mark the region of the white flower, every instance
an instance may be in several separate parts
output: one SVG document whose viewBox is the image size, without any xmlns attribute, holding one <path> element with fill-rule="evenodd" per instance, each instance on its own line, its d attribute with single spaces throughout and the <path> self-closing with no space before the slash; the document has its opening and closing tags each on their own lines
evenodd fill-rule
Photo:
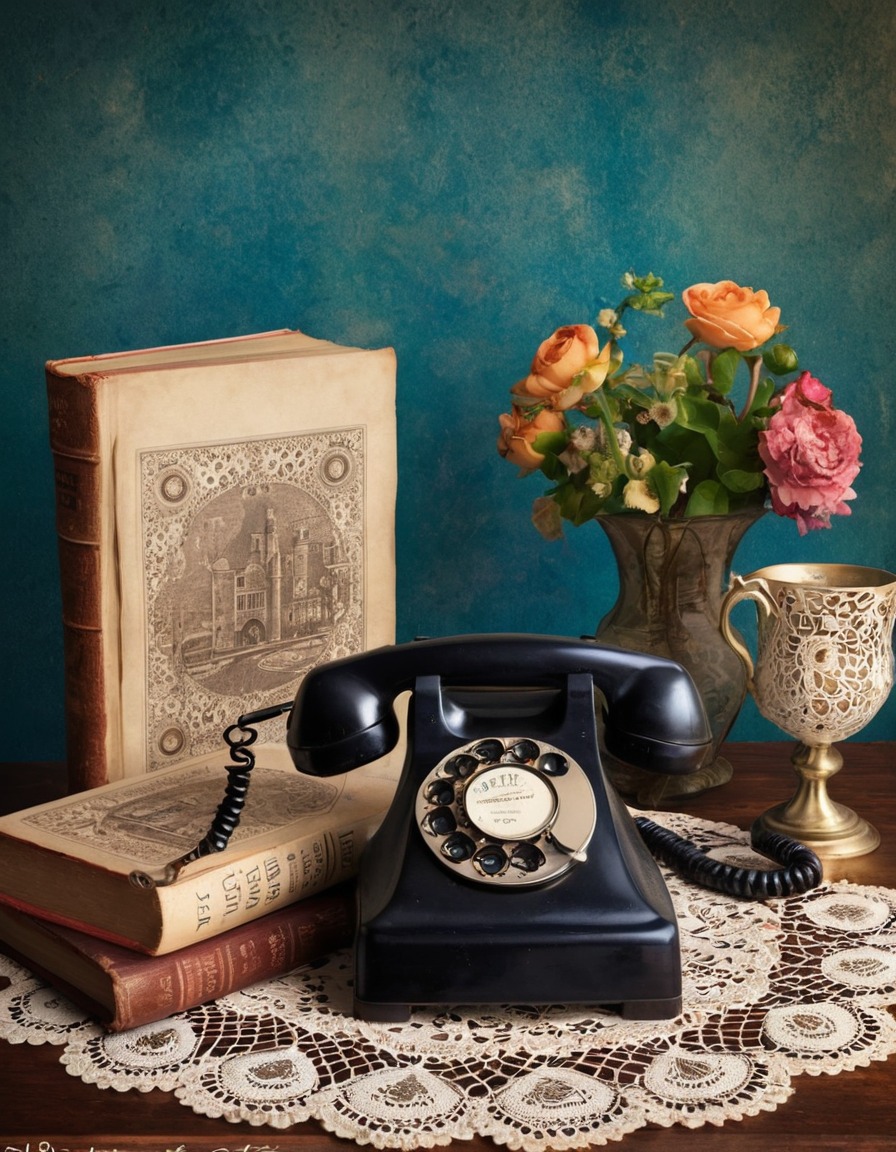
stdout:
<svg viewBox="0 0 896 1152">
<path fill-rule="evenodd" d="M 642 450 L 636 455 L 632 454 L 628 455 L 627 460 L 628 469 L 631 475 L 635 478 L 639 478 L 644 476 L 655 466 L 656 462 L 655 457 L 648 451 Z"/>
<path fill-rule="evenodd" d="M 626 331 L 619 321 L 618 313 L 613 308 L 604 308 L 598 313 L 597 320 L 598 326 L 607 329 L 611 334 L 614 339 L 619 339 L 626 335 Z"/>
<path fill-rule="evenodd" d="M 623 491 L 623 500 L 626 507 L 650 513 L 657 513 L 660 508 L 660 502 L 652 493 L 646 481 L 637 479 L 633 479 L 628 482 Z"/>
<path fill-rule="evenodd" d="M 621 428 L 614 429 L 618 447 L 623 456 L 627 455 L 630 451 L 633 443 L 633 438 L 627 429 Z M 596 442 L 598 450 L 605 454 L 609 453 L 609 446 L 607 440 L 607 434 L 603 424 L 596 428 L 597 441 Z"/>
<path fill-rule="evenodd" d="M 597 433 L 595 428 L 584 425 L 580 425 L 575 428 L 570 437 L 570 444 L 576 451 L 583 452 L 589 452 L 594 451 L 597 443 Z"/>
<path fill-rule="evenodd" d="M 576 449 L 574 445 L 570 442 L 567 448 L 561 453 L 557 457 L 565 466 L 570 474 L 574 474 L 584 470 L 588 467 L 588 462 Z"/>
<path fill-rule="evenodd" d="M 649 409 L 647 414 L 649 419 L 654 421 L 661 428 L 667 427 L 675 421 L 677 414 L 677 405 L 674 399 L 670 399 L 666 401 L 658 401 L 652 404 Z"/>
</svg>

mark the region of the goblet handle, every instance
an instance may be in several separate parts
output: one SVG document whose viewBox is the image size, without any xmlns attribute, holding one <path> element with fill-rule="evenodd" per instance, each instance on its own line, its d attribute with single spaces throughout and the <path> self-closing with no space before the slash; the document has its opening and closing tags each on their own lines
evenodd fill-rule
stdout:
<svg viewBox="0 0 896 1152">
<path fill-rule="evenodd" d="M 729 590 L 722 601 L 720 617 L 720 626 L 722 634 L 728 644 L 743 662 L 747 675 L 747 689 L 754 695 L 754 683 L 755 667 L 753 657 L 745 645 L 733 629 L 730 622 L 730 613 L 736 604 L 747 599 L 753 600 L 766 618 L 778 613 L 777 605 L 771 594 L 765 581 L 734 576 Z"/>
</svg>

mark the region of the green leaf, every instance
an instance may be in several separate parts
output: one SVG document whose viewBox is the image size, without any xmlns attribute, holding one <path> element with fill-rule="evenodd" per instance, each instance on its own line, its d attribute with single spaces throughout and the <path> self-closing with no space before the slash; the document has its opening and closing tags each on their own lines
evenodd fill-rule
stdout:
<svg viewBox="0 0 896 1152">
<path fill-rule="evenodd" d="M 720 478 L 725 487 L 733 493 L 743 493 L 753 491 L 763 486 L 765 477 L 762 472 L 736 469 L 730 469 L 720 473 Z"/>
<path fill-rule="evenodd" d="M 673 293 L 658 291 L 650 291 L 628 297 L 628 305 L 637 311 L 662 317 L 664 306 L 675 298 Z"/>
<path fill-rule="evenodd" d="M 678 422 L 682 427 L 705 436 L 715 451 L 715 439 L 726 410 L 708 399 L 686 395 L 682 395 L 677 398 L 679 413 Z"/>
<path fill-rule="evenodd" d="M 543 432 L 538 435 L 533 442 L 533 448 L 544 456 L 539 466 L 540 471 L 550 480 L 565 481 L 568 477 L 568 471 L 565 466 L 557 457 L 566 449 L 568 442 L 568 434 L 561 432 Z"/>
<path fill-rule="evenodd" d="M 635 386 L 625 382 L 621 382 L 612 389 L 613 398 L 619 402 L 628 403 L 643 409 L 649 408 L 656 400 L 655 395 L 650 394 Z"/>
<path fill-rule="evenodd" d="M 711 365 L 711 370 L 714 389 L 721 395 L 727 395 L 733 385 L 737 370 L 742 360 L 741 353 L 736 349 L 730 348 L 715 356 Z"/>
<path fill-rule="evenodd" d="M 691 356 L 684 357 L 684 366 L 686 378 L 689 386 L 693 388 L 700 389 L 705 388 L 706 384 L 705 378 L 702 367 L 702 362 L 696 358 Z"/>
<path fill-rule="evenodd" d="M 698 484 L 688 501 L 685 511 L 685 516 L 712 515 L 724 515 L 729 511 L 729 499 L 726 489 L 716 481 L 707 480 Z"/>
<path fill-rule="evenodd" d="M 594 518 L 603 509 L 603 500 L 588 486 L 579 487 L 571 483 L 559 487 L 553 494 L 563 517 L 571 521 L 574 525 L 579 526 Z"/>
<path fill-rule="evenodd" d="M 752 420 L 738 421 L 731 412 L 726 411 L 720 420 L 717 445 L 718 465 L 718 475 L 737 471 L 760 474 L 763 466 L 757 450 L 756 429 Z"/>
<path fill-rule="evenodd" d="M 672 466 L 664 461 L 659 461 L 650 471 L 647 475 L 650 484 L 660 502 L 660 510 L 662 515 L 667 515 L 680 496 L 682 482 L 687 476 L 687 468 L 680 466 Z"/>
<path fill-rule="evenodd" d="M 568 442 L 568 433 L 561 431 L 546 431 L 538 434 L 533 441 L 533 447 L 538 453 L 558 455 L 565 450 Z"/>
</svg>

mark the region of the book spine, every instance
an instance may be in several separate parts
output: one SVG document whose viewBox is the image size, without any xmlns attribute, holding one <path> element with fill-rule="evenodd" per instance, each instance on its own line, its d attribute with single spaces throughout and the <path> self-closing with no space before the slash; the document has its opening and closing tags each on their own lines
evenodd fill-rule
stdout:
<svg viewBox="0 0 896 1152">
<path fill-rule="evenodd" d="M 209 939 L 348 880 L 356 875 L 362 851 L 381 818 L 380 814 L 359 816 L 336 827 L 306 834 L 291 841 L 190 877 L 188 872 L 170 887 L 157 888 L 162 925 L 161 936 L 156 946 L 150 949 L 154 954 L 165 954 L 204 939 Z"/>
<path fill-rule="evenodd" d="M 164 956 L 151 957 L 127 951 L 80 932 L 55 928 L 38 918 L 28 917 L 26 923 L 33 931 L 60 945 L 55 963 L 43 954 L 47 949 L 24 946 L 0 937 L 0 950 L 88 1012 L 109 1031 L 118 1032 L 154 1022 L 262 981 L 281 976 L 351 943 L 354 928 L 355 906 L 353 885 L 343 885 L 217 937 Z M 108 991 L 94 995 L 82 988 L 84 966 L 95 969 Z M 70 965 L 58 956 L 71 953 L 80 961 Z M 97 986 L 97 977 L 86 983 Z"/>
<path fill-rule="evenodd" d="M 354 899 L 351 888 L 344 887 L 324 893 L 200 943 L 163 956 L 135 958 L 134 964 L 112 971 L 115 1013 L 105 1024 L 111 1032 L 147 1024 L 242 989 L 261 980 L 275 978 L 351 942 L 354 925 Z"/>
<path fill-rule="evenodd" d="M 63 621 L 66 741 L 70 793 L 107 783 L 107 724 L 102 623 L 100 465 L 100 438 L 97 381 L 94 377 L 74 378 L 57 375 L 48 363 L 46 371 L 50 444 L 55 469 L 56 519 Z"/>
</svg>

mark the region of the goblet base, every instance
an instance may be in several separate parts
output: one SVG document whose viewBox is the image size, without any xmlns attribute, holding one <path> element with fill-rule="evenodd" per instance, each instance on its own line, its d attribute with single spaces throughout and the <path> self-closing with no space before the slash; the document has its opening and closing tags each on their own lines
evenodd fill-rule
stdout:
<svg viewBox="0 0 896 1152">
<path fill-rule="evenodd" d="M 755 825 L 770 831 L 784 834 L 800 842 L 823 858 L 859 856 L 872 852 L 879 846 L 880 838 L 875 828 L 847 806 L 834 802 L 827 793 L 827 781 L 841 769 L 844 760 L 838 749 L 831 743 L 808 744 L 798 742 L 790 759 L 799 781 L 796 792 L 789 802 L 773 807 L 758 818 Z"/>
<path fill-rule="evenodd" d="M 766 812 L 755 821 L 754 827 L 784 834 L 800 842 L 821 857 L 838 858 L 865 855 L 875 850 L 880 845 L 880 835 L 870 823 L 846 806 L 830 802 L 829 807 L 837 818 L 828 820 L 824 826 L 812 826 L 792 817 L 790 803 L 779 805 Z"/>
</svg>

